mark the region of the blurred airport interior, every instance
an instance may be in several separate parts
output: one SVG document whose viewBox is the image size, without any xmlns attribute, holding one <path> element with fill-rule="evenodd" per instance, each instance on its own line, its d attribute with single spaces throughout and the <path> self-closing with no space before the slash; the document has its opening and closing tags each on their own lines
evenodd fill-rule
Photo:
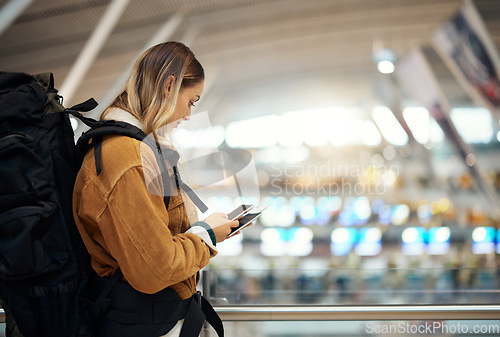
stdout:
<svg viewBox="0 0 500 337">
<path fill-rule="evenodd" d="M 32 73 L 53 72 L 66 107 L 94 96 L 101 105 L 89 115 L 96 117 L 121 88 L 136 57 L 146 48 L 161 41 L 178 40 L 188 45 L 206 69 L 205 92 L 192 114 L 206 120 L 202 129 L 186 125 L 175 131 L 175 141 L 185 158 L 196 158 L 221 149 L 243 150 L 252 155 L 250 161 L 213 185 L 198 188 L 212 211 L 228 212 L 240 202 L 269 206 L 258 221 L 240 235 L 219 244 L 219 256 L 211 261 L 212 294 L 235 304 L 380 304 L 499 303 L 500 292 L 500 1 L 494 0 L 218 0 L 214 1 L 194 0 L 0 0 L 0 70 Z M 74 120 L 74 129 L 77 136 L 85 129 Z"/>
</svg>

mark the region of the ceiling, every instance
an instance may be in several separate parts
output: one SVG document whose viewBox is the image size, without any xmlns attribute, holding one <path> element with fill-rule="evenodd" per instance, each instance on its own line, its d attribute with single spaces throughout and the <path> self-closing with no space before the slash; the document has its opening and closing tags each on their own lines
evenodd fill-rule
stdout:
<svg viewBox="0 0 500 337">
<path fill-rule="evenodd" d="M 65 96 L 65 105 L 69 106 L 93 97 L 105 106 L 117 86 L 121 86 L 131 64 L 159 33 L 164 32 L 160 41 L 175 40 L 187 43 L 205 68 L 206 76 L 204 95 L 193 112 L 208 111 L 212 125 L 226 125 L 232 121 L 305 109 L 339 106 L 360 108 L 368 114 L 373 106 L 381 103 L 374 85 L 384 75 L 377 71 L 373 58 L 374 49 L 391 48 L 399 59 L 418 46 L 429 62 L 451 106 L 475 105 L 430 45 L 432 31 L 452 16 L 462 5 L 462 0 L 184 0 L 130 0 L 122 15 L 78 84 L 73 96 Z M 0 36 L 0 70 L 31 73 L 54 72 L 56 87 L 60 88 L 113 0 L 34 0 Z M 474 0 L 475 5 L 487 28 L 497 49 L 500 50 L 500 0 Z M 441 162 L 433 162 L 434 169 L 440 177 L 460 179 L 465 168 L 456 157 L 446 155 Z M 429 169 L 417 155 L 412 159 L 400 154 L 409 181 L 429 176 Z M 483 168 L 500 173 L 500 152 L 497 145 L 493 152 L 485 152 L 478 160 Z M 348 150 L 338 154 L 353 162 L 366 159 L 363 152 Z M 479 203 L 469 189 L 467 198 L 457 203 L 465 207 Z M 0 0 L 0 14 L 7 4 L 25 0 Z M 417 104 L 400 92 L 405 105 Z M 380 147 L 372 150 L 382 153 L 387 143 L 382 142 Z M 486 211 L 489 204 L 481 202 Z"/>
<path fill-rule="evenodd" d="M 430 46 L 429 40 L 433 29 L 452 15 L 462 5 L 460 0 L 221 0 L 131 0 L 72 97 L 64 104 L 69 105 L 95 96 L 98 102 L 144 48 L 150 38 L 172 17 L 180 19 L 180 23 L 166 39 L 183 41 L 189 45 L 206 69 L 206 80 L 204 96 L 197 107 L 198 111 L 208 110 L 213 124 L 226 124 L 230 121 L 268 114 L 313 107 L 338 106 L 369 107 L 377 103 L 374 87 L 375 80 L 380 76 L 372 59 L 373 51 L 376 46 L 392 49 L 401 58 L 413 47 L 420 46 L 430 62 L 451 105 L 469 105 L 470 100 Z M 33 73 L 53 71 L 58 87 L 62 83 L 111 1 L 107 0 L 34 0 L 0 37 L 0 70 Z M 500 0 L 475 0 L 475 4 L 499 50 L 500 44 Z M 7 4 L 9 0 L 0 0 L 0 8 Z"/>
</svg>

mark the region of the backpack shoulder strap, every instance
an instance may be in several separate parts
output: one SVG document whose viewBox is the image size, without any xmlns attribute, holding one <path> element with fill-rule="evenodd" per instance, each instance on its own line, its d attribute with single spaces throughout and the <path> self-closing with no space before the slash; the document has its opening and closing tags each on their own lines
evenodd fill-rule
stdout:
<svg viewBox="0 0 500 337">
<path fill-rule="evenodd" d="M 83 157 L 89 148 L 93 147 L 97 147 L 96 156 L 100 156 L 100 151 L 102 139 L 104 136 L 111 135 L 120 135 L 135 139 L 142 141 L 146 140 L 146 136 L 142 130 L 128 123 L 111 120 L 104 121 L 95 121 L 94 125 L 92 125 L 91 129 L 81 135 L 77 142 L 77 152 L 79 155 L 78 162 L 80 166 L 83 161 Z M 99 174 L 101 169 L 100 166 L 101 159 L 96 157 L 96 166 L 97 174 Z"/>
<path fill-rule="evenodd" d="M 99 175 L 101 171 L 102 141 L 102 137 L 109 135 L 120 135 L 129 137 L 144 142 L 152 149 L 161 172 L 164 191 L 164 202 L 166 209 L 168 209 L 170 198 L 170 188 L 168 172 L 165 162 L 161 157 L 155 142 L 150 139 L 142 130 L 130 124 L 123 122 L 111 120 L 105 120 L 99 121 L 83 116 L 76 111 L 68 110 L 69 113 L 78 118 L 87 125 L 92 128 L 81 135 L 77 142 L 76 148 L 77 156 L 77 165 L 81 166 L 85 153 L 92 147 L 94 147 L 94 153 L 96 169 L 96 174 Z"/>
<path fill-rule="evenodd" d="M 83 111 L 79 105 L 66 110 L 71 114 L 79 119 L 92 129 L 83 133 L 79 139 L 76 146 L 77 154 L 77 165 L 81 166 L 85 154 L 89 148 L 94 147 L 94 153 L 96 168 L 96 174 L 99 175 L 101 171 L 102 138 L 107 135 L 121 135 L 136 139 L 144 143 L 150 147 L 160 168 L 164 191 L 164 202 L 167 209 L 169 204 L 170 187 L 168 171 L 166 165 L 165 158 L 173 168 L 173 178 L 175 179 L 176 185 L 185 191 L 189 197 L 203 213 L 209 209 L 204 203 L 188 185 L 183 182 L 177 169 L 179 155 L 175 150 L 169 149 L 162 149 L 152 137 L 148 137 L 142 130 L 130 124 L 124 122 L 112 120 L 105 120 L 97 121 L 91 118 L 85 117 L 75 110 Z"/>
<path fill-rule="evenodd" d="M 89 148 L 95 146 L 105 135 L 121 135 L 136 139 L 142 142 L 147 135 L 142 130 L 130 124 L 123 122 L 111 120 L 100 120 L 100 121 L 84 116 L 77 111 L 89 111 L 88 108 L 96 101 L 90 102 L 90 100 L 65 110 L 70 114 L 77 118 L 89 127 L 91 128 L 82 134 L 78 140 L 77 145 L 78 165 L 80 166 L 83 161 L 83 157 Z M 100 166 L 98 169 L 96 162 L 96 168 L 100 173 Z M 98 158 L 98 162 L 100 163 L 100 158 Z"/>
</svg>

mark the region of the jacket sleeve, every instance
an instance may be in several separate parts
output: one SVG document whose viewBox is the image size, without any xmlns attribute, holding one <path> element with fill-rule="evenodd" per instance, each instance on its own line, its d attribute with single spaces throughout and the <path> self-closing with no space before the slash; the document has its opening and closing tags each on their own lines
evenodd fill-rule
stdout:
<svg viewBox="0 0 500 337">
<path fill-rule="evenodd" d="M 173 236 L 168 226 L 169 216 L 166 210 L 161 196 L 151 194 L 146 187 L 142 167 L 138 166 L 130 169 L 121 176 L 108 196 L 108 203 L 97 221 L 110 253 L 117 261 L 126 279 L 136 290 L 146 293 L 154 293 L 189 278 L 209 263 L 212 251 L 198 234 L 190 233 L 183 233 Z"/>
</svg>

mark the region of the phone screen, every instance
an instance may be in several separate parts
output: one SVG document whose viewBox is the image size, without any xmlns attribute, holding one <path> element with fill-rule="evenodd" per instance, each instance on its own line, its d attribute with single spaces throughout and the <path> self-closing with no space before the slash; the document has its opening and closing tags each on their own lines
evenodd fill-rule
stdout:
<svg viewBox="0 0 500 337">
<path fill-rule="evenodd" d="M 257 218 L 262 214 L 260 213 L 250 213 L 245 215 L 238 220 L 240 225 L 240 226 L 236 228 L 236 230 L 243 226 L 244 226 L 251 222 Z"/>
<path fill-rule="evenodd" d="M 230 237 L 234 235 L 241 230 L 246 227 L 256 219 L 263 213 L 259 212 L 257 213 L 249 213 L 245 215 L 238 220 L 239 224 L 239 226 L 232 229 L 231 233 L 227 236 Z"/>
<path fill-rule="evenodd" d="M 253 205 L 248 205 L 242 204 L 228 214 L 228 219 L 233 220 L 235 220 L 239 218 L 247 212 L 253 208 Z"/>
</svg>

